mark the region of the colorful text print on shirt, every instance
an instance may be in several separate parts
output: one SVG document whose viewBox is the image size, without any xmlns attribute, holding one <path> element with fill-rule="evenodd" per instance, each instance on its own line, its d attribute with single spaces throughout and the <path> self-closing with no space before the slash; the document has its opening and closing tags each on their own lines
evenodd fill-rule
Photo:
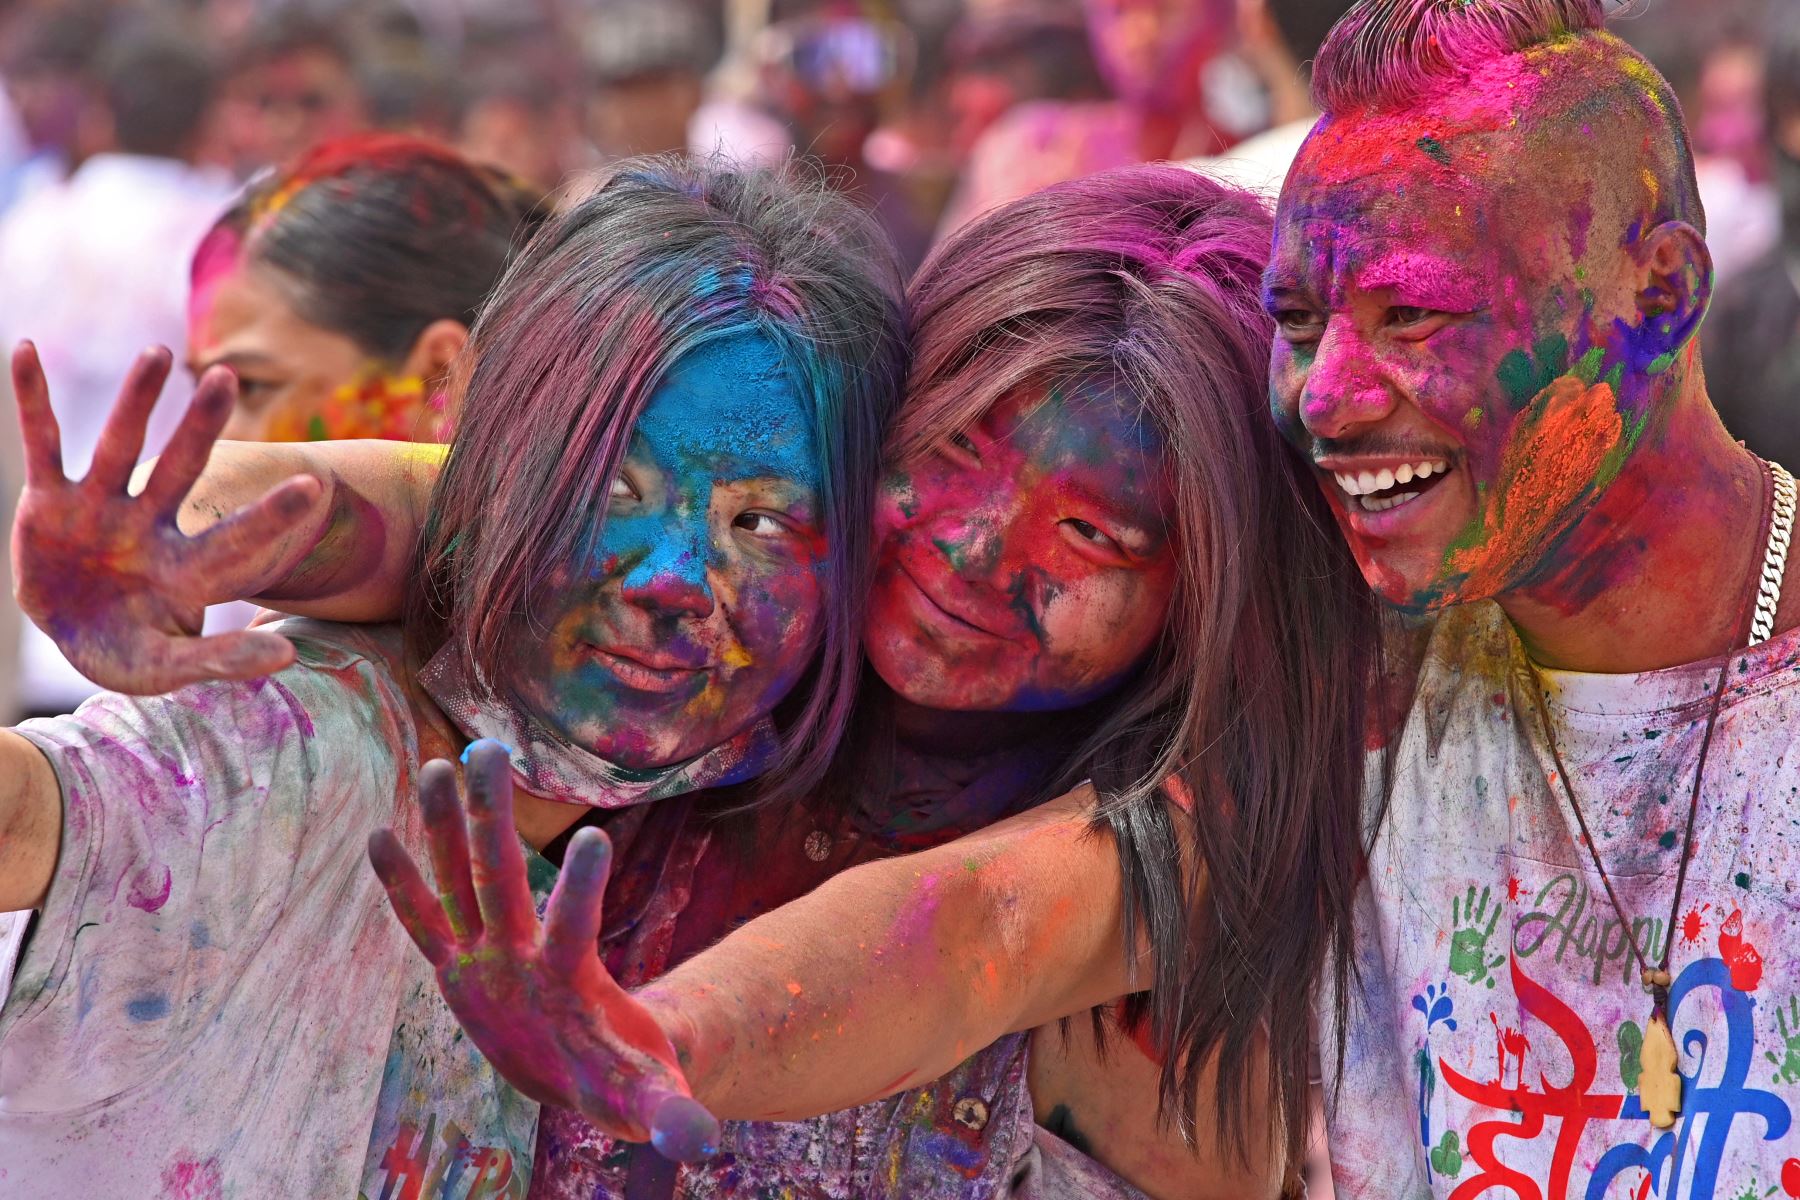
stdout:
<svg viewBox="0 0 1800 1200">
<path fill-rule="evenodd" d="M 812 657 L 819 628 L 824 545 L 820 513 L 821 474 L 811 412 L 794 387 L 780 349 L 762 334 L 742 333 L 709 342 L 680 359 L 648 400 L 623 461 L 592 552 L 552 576 L 532 617 L 543 636 L 524 641 L 511 686 L 534 712 L 577 744 L 622 767 L 636 769 L 677 764 L 729 739 L 767 714 L 790 691 Z"/>
<path fill-rule="evenodd" d="M 1422 610 L 1545 583 L 1570 567 L 1569 535 L 1667 413 L 1657 402 L 1685 370 L 1710 283 L 1704 250 L 1687 224 L 1699 213 L 1680 163 L 1680 117 L 1648 66 L 1609 36 L 1590 34 L 1497 60 L 1448 93 L 1393 112 L 1352 112 L 1323 118 L 1300 157 L 1282 199 L 1267 298 L 1280 323 L 1272 380 L 1275 414 L 1290 438 L 1310 455 L 1367 578 L 1388 600 Z M 1606 581 L 1584 577 L 1550 589 L 1552 600 L 1572 609 Z"/>
<path fill-rule="evenodd" d="M 1492 1067 L 1439 1057 L 1436 1070 L 1454 1100 L 1452 1111 L 1470 1122 L 1458 1136 L 1458 1156 L 1433 1156 L 1434 1167 L 1457 1180 L 1450 1200 L 1499 1195 L 1540 1197 L 1677 1196 L 1726 1200 L 1721 1171 L 1731 1172 L 1749 1140 L 1779 1141 L 1791 1132 L 1789 1105 L 1776 1093 L 1753 1085 L 1751 1072 L 1757 1064 L 1752 997 L 1732 985 L 1730 968 L 1719 958 L 1692 960 L 1677 976 L 1670 997 L 1671 1025 L 1682 1053 L 1683 1110 L 1675 1128 L 1658 1134 L 1634 1092 L 1611 1086 L 1601 1072 L 1602 1049 L 1616 1041 L 1623 1055 L 1628 1040 L 1590 1030 L 1574 1010 L 1513 960 L 1511 974 L 1525 1032 L 1502 1027 L 1496 1018 Z M 1544 1146 L 1549 1152 L 1548 1171 L 1527 1173 L 1507 1164 L 1533 1161 L 1530 1146 Z M 1637 1065 L 1621 1061 L 1614 1077 L 1629 1079 Z"/>
<path fill-rule="evenodd" d="M 870 660 L 884 681 L 908 700 L 934 708 L 965 711 L 1050 710 L 1072 708 L 1113 688 L 1143 657 L 1165 625 L 1177 572 L 1165 514 L 1172 500 L 1161 460 L 1161 436 L 1143 420 L 1138 404 L 1105 388 L 1075 388 L 1009 397 L 933 456 L 892 471 L 877 512 L 878 564 L 867 643 Z"/>
</svg>

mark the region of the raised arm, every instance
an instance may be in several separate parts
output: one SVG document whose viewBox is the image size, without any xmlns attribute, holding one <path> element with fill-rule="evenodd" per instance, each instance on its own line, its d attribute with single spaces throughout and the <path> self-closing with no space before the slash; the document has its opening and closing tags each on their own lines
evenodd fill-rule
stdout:
<svg viewBox="0 0 1800 1200">
<path fill-rule="evenodd" d="M 100 438 L 88 476 L 77 483 L 63 477 L 56 422 L 35 350 L 23 343 L 13 354 L 13 377 L 28 460 L 27 483 L 15 520 L 13 547 L 19 603 L 85 675 L 112 691 L 154 694 L 207 678 L 252 678 L 280 669 L 293 661 L 293 648 L 277 634 L 252 631 L 198 637 L 206 604 L 251 598 L 298 614 L 353 621 L 396 616 L 424 502 L 441 460 L 442 447 L 357 442 L 277 445 L 215 442 L 234 403 L 235 379 L 222 368 L 208 372 L 162 458 L 131 473 L 143 445 L 145 422 L 170 368 L 166 350 L 146 351 L 133 366 Z"/>
<path fill-rule="evenodd" d="M 834 877 L 807 896 L 765 915 L 635 994 L 670 1034 L 695 1096 L 724 1118 L 795 1119 L 856 1105 L 935 1078 L 999 1037 L 1076 1013 L 1144 986 L 1130 975 L 1122 937 L 1121 878 L 1115 845 L 1091 826 L 1093 794 L 1086 788 L 1017 817 L 933 850 L 859 866 Z"/>
<path fill-rule="evenodd" d="M 255 593 L 225 599 L 246 599 L 283 612 L 345 622 L 395 620 L 401 613 L 406 579 L 429 494 L 447 451 L 447 446 L 372 439 L 306 443 L 218 442 L 178 514 L 179 529 L 190 536 L 200 534 L 295 477 L 315 479 L 322 491 L 316 514 L 286 537 L 275 564 Z M 140 468 L 140 475 L 153 468 L 154 460 Z"/>
<path fill-rule="evenodd" d="M 757 919 L 645 989 L 625 993 L 607 974 L 595 947 L 611 851 L 597 828 L 577 832 L 541 923 L 533 908 L 515 842 L 507 752 L 498 743 L 476 742 L 468 752 L 470 795 L 466 822 L 450 764 L 438 762 L 422 775 L 422 812 L 438 891 L 434 893 L 391 832 L 372 839 L 371 856 L 402 922 L 436 969 L 440 988 L 470 1037 L 502 1074 L 539 1101 L 578 1109 L 614 1137 L 653 1141 L 676 1158 L 705 1153 L 711 1131 L 692 1099 L 727 1119 L 798 1119 L 849 1107 L 936 1077 L 1006 1032 L 1028 1029 L 1133 990 L 1121 935 L 1121 877 L 1113 845 L 1090 828 L 1092 797 L 1086 789 L 941 848 L 848 870 L 798 901 Z"/>
</svg>

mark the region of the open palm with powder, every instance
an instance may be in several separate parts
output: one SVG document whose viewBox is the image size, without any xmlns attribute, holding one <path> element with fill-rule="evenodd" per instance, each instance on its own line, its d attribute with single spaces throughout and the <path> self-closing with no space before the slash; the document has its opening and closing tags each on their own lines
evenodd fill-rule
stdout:
<svg viewBox="0 0 1800 1200">
<path fill-rule="evenodd" d="M 485 740 L 474 743 L 466 756 L 467 823 L 452 764 L 436 759 L 421 770 L 420 793 L 436 895 L 391 829 L 371 837 L 369 855 L 403 925 L 432 964 L 445 999 L 470 1037 L 496 1069 L 525 1094 L 542 1103 L 577 1109 L 604 1131 L 627 1141 L 649 1141 L 666 1157 L 683 1162 L 707 1156 L 717 1147 L 719 1124 L 690 1094 L 669 1039 L 648 1011 L 610 977 L 598 954 L 603 899 L 611 862 L 611 844 L 599 829 L 584 828 L 575 833 L 541 923 L 535 911 L 513 815 L 511 766 L 505 746 Z"/>
<path fill-rule="evenodd" d="M 138 495 L 129 490 L 133 468 L 144 446 L 146 422 L 171 368 L 170 354 L 159 347 L 141 354 L 126 376 L 83 480 L 70 480 L 63 472 L 59 432 L 38 353 L 24 342 L 13 352 L 12 374 L 26 456 L 26 484 L 17 509 L 12 546 L 19 604 L 85 676 L 111 691 L 152 695 L 206 679 L 250 679 L 277 671 L 295 660 L 294 646 L 277 633 L 253 630 L 198 637 L 206 604 L 257 594 L 269 581 L 285 574 L 317 541 L 326 516 L 319 480 L 304 475 L 287 479 L 257 500 L 192 537 L 181 530 L 176 519 L 235 404 L 235 380 L 228 370 L 214 369 L 202 377 L 186 414 Z"/>
</svg>

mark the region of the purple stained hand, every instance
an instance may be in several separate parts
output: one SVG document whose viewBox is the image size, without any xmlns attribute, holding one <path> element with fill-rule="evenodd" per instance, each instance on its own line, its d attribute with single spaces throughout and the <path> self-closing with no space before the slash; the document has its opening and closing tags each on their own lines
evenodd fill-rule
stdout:
<svg viewBox="0 0 1800 1200">
<path fill-rule="evenodd" d="M 309 548 L 324 527 L 321 483 L 307 475 L 288 479 L 254 502 L 193 537 L 180 532 L 176 519 L 235 403 L 235 377 L 220 367 L 203 375 L 187 412 L 139 496 L 128 491 L 132 470 L 143 448 L 146 421 L 171 368 L 170 354 L 160 347 L 143 352 L 128 372 L 84 478 L 73 482 L 63 473 L 60 436 L 36 350 L 28 341 L 15 348 L 11 366 L 26 458 L 26 480 L 12 532 L 18 603 L 82 673 L 108 690 L 153 695 L 207 679 L 252 679 L 281 669 L 294 661 L 294 646 L 278 634 L 253 630 L 198 637 L 206 604 L 255 594 Z"/>
<path fill-rule="evenodd" d="M 394 833 L 384 829 L 370 837 L 370 858 L 404 927 L 434 967 L 443 995 L 465 1030 L 496 1069 L 524 1094 L 542 1103 L 577 1109 L 612 1137 L 652 1143 L 665 1157 L 682 1162 L 703 1158 L 717 1150 L 719 1124 L 690 1094 L 669 1039 L 650 1012 L 611 978 L 597 951 L 612 845 L 599 829 L 583 828 L 574 835 L 541 924 L 536 914 L 512 813 L 512 770 L 504 745 L 483 739 L 466 754 L 467 820 L 452 763 L 434 759 L 421 771 L 420 792 L 427 842 L 438 889 L 435 895 Z"/>
</svg>

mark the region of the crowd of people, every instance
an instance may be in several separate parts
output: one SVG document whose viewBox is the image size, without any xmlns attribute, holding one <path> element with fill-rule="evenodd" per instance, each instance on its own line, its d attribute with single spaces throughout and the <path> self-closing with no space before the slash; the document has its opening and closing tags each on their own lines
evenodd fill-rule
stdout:
<svg viewBox="0 0 1800 1200">
<path fill-rule="evenodd" d="M 1018 0 L 877 8 L 807 0 L 715 7 L 608 0 L 584 6 L 35 4 L 0 23 L 11 145 L 0 160 L 0 318 L 23 433 L 0 478 L 17 503 L 18 725 L 1 734 L 0 1173 L 42 1194 L 950 1197 L 1299 1196 L 1524 1194 L 1800 1195 L 1793 723 L 1800 601 L 1790 557 L 1800 426 L 1800 11 L 1781 4 L 1556 0 Z"/>
</svg>

